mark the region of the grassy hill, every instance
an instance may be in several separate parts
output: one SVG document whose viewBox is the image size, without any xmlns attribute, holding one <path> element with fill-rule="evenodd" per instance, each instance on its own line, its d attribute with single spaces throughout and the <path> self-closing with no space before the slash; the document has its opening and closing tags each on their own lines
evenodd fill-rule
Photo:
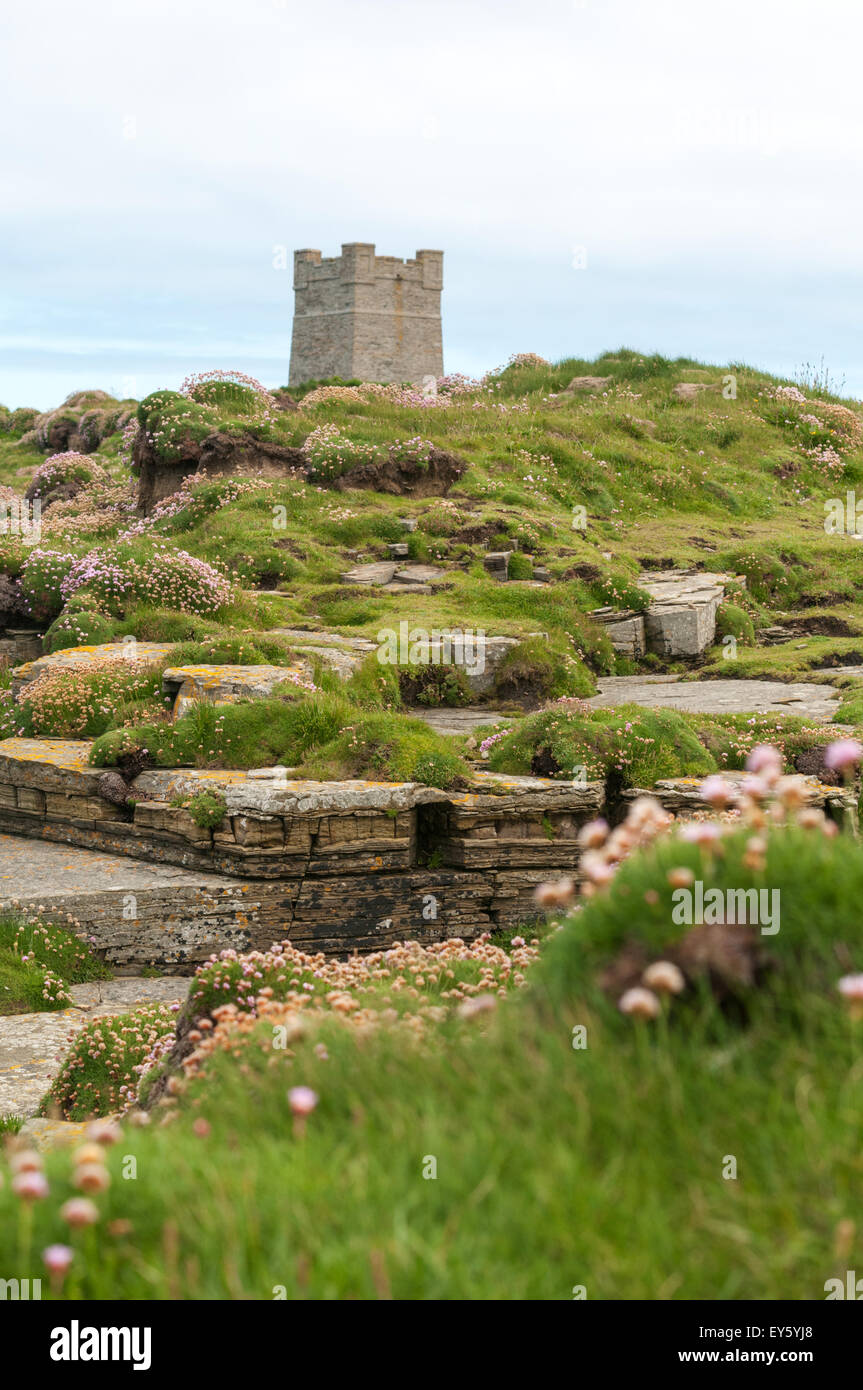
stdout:
<svg viewBox="0 0 863 1390">
<path fill-rule="evenodd" d="M 856 886 L 863 876 L 861 847 L 813 811 L 798 814 L 790 786 L 784 826 L 752 807 L 750 825 L 718 842 L 665 835 L 646 843 L 643 805 L 623 829 L 625 864 L 578 904 L 558 888 L 543 926 L 488 942 L 402 948 L 345 963 L 301 956 L 287 944 L 245 957 L 229 950 L 199 970 L 176 1032 L 166 1010 L 94 1022 L 82 1031 L 44 1106 L 77 1121 L 137 1098 L 139 1130 L 125 1129 L 120 1150 L 49 1155 L 41 1198 L 24 1168 L 0 1187 L 0 1254 L 22 1275 L 39 1276 L 44 1247 L 69 1240 L 72 1264 L 44 1295 L 95 1298 L 822 1298 L 826 1280 L 860 1266 L 859 975 L 863 959 Z M 843 686 L 842 721 L 863 724 L 863 682 L 834 668 L 863 664 L 863 568 L 852 526 L 829 526 L 863 477 L 863 417 L 859 404 L 737 364 L 721 367 L 621 352 L 549 365 L 529 354 L 478 382 L 446 379 L 431 402 L 410 389 L 334 382 L 269 393 L 240 377 L 202 377 L 134 405 L 83 392 L 55 412 L 0 412 L 0 479 L 8 507 L 27 490 L 44 501 L 40 541 L 10 532 L 0 537 L 0 606 L 8 627 L 40 625 L 49 650 L 127 637 L 169 643 L 169 651 L 142 669 L 113 662 L 41 676 L 18 706 L 0 676 L 1 731 L 93 738 L 92 761 L 102 765 L 290 766 L 315 777 L 374 776 L 468 786 L 484 735 L 491 768 L 528 772 L 539 749 L 566 776 L 574 763 L 640 787 L 667 776 L 742 767 L 754 743 L 776 742 L 786 765 L 831 734 L 794 717 L 586 706 L 599 677 L 660 670 L 660 658 L 624 659 L 590 613 L 602 605 L 643 610 L 642 570 L 698 567 L 731 575 L 713 649 L 677 671 L 685 678 L 833 679 Z M 287 680 L 263 700 L 196 708 L 172 722 L 161 688 L 161 670 L 182 663 L 295 664 L 298 629 L 372 640 L 403 623 L 426 631 L 452 626 L 515 639 L 484 697 L 490 720 L 471 737 L 437 732 L 414 712 L 476 700 L 456 668 L 430 673 L 410 659 L 383 666 L 371 653 L 349 677 L 315 665 L 311 684 Z M 782 894 L 782 932 L 766 939 L 744 927 L 729 943 L 671 926 L 671 885 L 698 877 L 721 888 L 769 884 Z M 684 982 L 648 1020 L 622 1013 L 620 991 L 661 959 L 680 964 Z M 409 561 L 441 571 L 425 589 L 369 587 L 344 577 L 356 565 L 387 561 L 391 544 L 407 544 Z M 509 583 L 496 582 L 483 559 L 511 550 Z"/>
<path fill-rule="evenodd" d="M 288 396 L 236 380 L 193 378 L 182 393 L 159 391 L 138 405 L 136 414 L 86 455 L 67 450 L 46 463 L 48 426 L 18 410 L 0 436 L 0 481 L 19 491 L 28 485 L 48 500 L 38 548 L 12 535 L 0 538 L 0 577 L 47 628 L 50 648 L 122 637 L 200 644 L 187 660 L 290 661 L 290 643 L 278 629 L 314 628 L 377 641 L 381 630 L 459 628 L 521 639 L 504 664 L 488 700 L 514 720 L 544 700 L 591 695 L 597 675 L 635 672 L 589 615 L 598 606 L 643 608 L 640 570 L 695 566 L 735 575 L 720 613 L 716 647 L 698 664 L 674 667 L 689 676 L 813 677 L 862 659 L 860 541 L 829 521 L 859 485 L 863 460 L 863 418 L 857 405 L 829 394 L 817 382 L 801 388 L 739 364 L 718 367 L 621 351 L 587 362 L 575 359 L 551 365 L 529 354 L 478 382 L 447 378 L 431 401 L 408 389 L 317 382 Z M 347 685 L 324 675 L 320 689 L 350 702 L 360 721 L 383 714 L 407 743 L 420 736 L 400 722 L 405 704 L 462 704 L 469 698 L 459 678 L 429 680 L 373 661 Z M 119 712 L 88 720 L 77 731 L 94 734 L 139 727 L 165 762 L 187 759 L 202 737 L 191 727 L 173 750 L 156 680 L 129 690 Z M 324 736 L 345 711 L 338 705 L 321 735 L 277 738 L 272 755 L 294 765 L 313 750 L 323 776 L 380 768 L 381 727 L 369 733 L 369 752 L 350 760 Z M 397 542 L 407 543 L 409 561 L 444 571 L 428 593 L 406 586 L 396 594 L 343 578 L 356 564 L 385 560 Z M 234 712 L 231 751 L 204 729 L 204 760 L 215 766 L 244 756 L 262 716 Z M 142 467 L 165 495 L 145 517 L 135 510 Z M 510 583 L 500 584 L 482 566 L 486 552 L 510 549 Z M 426 495 L 434 456 L 453 473 L 445 495 Z M 847 722 L 863 716 L 859 683 L 845 674 Z M 145 737 L 142 732 L 102 746 L 96 756 L 107 762 Z M 767 647 L 755 634 L 778 624 L 786 625 L 787 640 Z M 123 403 L 101 399 L 100 420 L 124 419 Z M 232 477 L 203 471 L 208 456 L 240 468 Z M 451 778 L 460 748 L 434 742 Z M 79 393 L 72 415 L 93 415 L 92 393 Z M 55 732 L 43 711 L 26 730 Z M 729 633 L 737 639 L 732 660 L 719 640 Z M 639 669 L 656 669 L 659 659 L 648 653 Z M 286 689 L 281 700 L 311 697 Z M 551 582 L 532 581 L 540 566 Z"/>
</svg>

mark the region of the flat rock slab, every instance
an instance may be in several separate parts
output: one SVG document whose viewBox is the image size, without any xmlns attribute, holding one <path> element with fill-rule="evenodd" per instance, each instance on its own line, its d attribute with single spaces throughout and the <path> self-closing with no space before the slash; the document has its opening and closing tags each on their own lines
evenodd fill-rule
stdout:
<svg viewBox="0 0 863 1390">
<path fill-rule="evenodd" d="M 88 848 L 49 839 L 4 834 L 0 836 L 0 909 L 19 910 L 70 925 L 87 935 L 115 969 L 131 974 L 156 961 L 169 973 L 187 974 L 215 950 L 231 947 L 241 951 L 265 947 L 284 936 L 291 911 L 290 885 L 261 882 L 207 869 L 187 868 L 158 859 L 138 859 L 125 852 Z"/>
<path fill-rule="evenodd" d="M 98 779 L 103 770 L 89 766 L 88 759 L 92 742 L 85 740 L 73 740 L 14 737 L 0 741 L 0 782 L 8 782 L 18 786 L 33 786 L 44 791 L 83 795 L 95 795 Z"/>
<path fill-rule="evenodd" d="M 505 722 L 505 717 L 500 712 L 486 707 L 439 708 L 413 707 L 406 711 L 411 716 L 420 719 L 437 732 L 446 735 L 469 735 L 478 727 Z"/>
<path fill-rule="evenodd" d="M 222 877 L 163 863 L 155 863 L 74 846 L 0 833 L 0 908 L 51 902 L 57 910 L 76 915 L 76 900 L 109 893 L 126 894 L 168 889 L 178 895 L 182 890 L 207 884 L 211 880 L 221 888 L 226 880 Z M 118 900 L 115 911 L 122 916 L 122 903 Z"/>
<path fill-rule="evenodd" d="M 267 698 L 280 683 L 287 681 L 299 689 L 314 690 L 311 662 L 304 662 L 289 666 L 261 665 L 224 665 L 212 664 L 167 668 L 163 672 L 162 682 L 163 692 L 173 697 L 173 712 L 175 719 L 180 717 L 200 701 L 216 704 L 231 704 L 240 700 Z"/>
<path fill-rule="evenodd" d="M 830 722 L 839 707 L 839 694 L 833 687 L 807 682 L 785 683 L 751 679 L 735 680 L 683 681 L 675 676 L 601 677 L 597 683 L 599 693 L 588 701 L 593 707 L 614 707 L 630 703 L 656 708 L 669 708 L 704 714 L 733 713 L 754 713 L 798 716 L 816 722 Z"/>
<path fill-rule="evenodd" d="M 271 636 L 285 636 L 296 648 L 302 650 L 305 646 L 312 650 L 318 647 L 329 648 L 337 648 L 358 653 L 367 653 L 376 649 L 376 644 L 368 639 L 344 635 L 334 632 L 293 628 L 277 628 L 270 631 Z"/>
<path fill-rule="evenodd" d="M 385 562 L 375 562 L 356 566 L 349 570 L 342 573 L 341 578 L 344 583 L 365 586 L 382 586 L 393 582 L 397 567 L 394 561 Z"/>
<path fill-rule="evenodd" d="M 72 985 L 69 991 L 75 1003 L 65 1010 L 0 1016 L 0 1112 L 26 1116 L 33 1115 L 79 1031 L 93 1018 L 122 1014 L 151 1002 L 181 1003 L 188 993 L 189 981 L 178 977 L 149 978 L 125 976 L 114 980 Z"/>
<path fill-rule="evenodd" d="M 568 385 L 561 392 L 557 393 L 558 398 L 567 396 L 577 392 L 581 392 L 589 394 L 597 394 L 607 391 L 612 385 L 614 380 L 613 376 L 601 377 L 587 375 L 573 378 Z"/>
<path fill-rule="evenodd" d="M 668 570 L 664 571 L 645 571 L 638 577 L 638 586 L 649 594 L 654 604 L 679 603 L 706 603 L 723 594 L 725 586 L 731 581 L 732 576 L 724 573 L 701 571 Z"/>
<path fill-rule="evenodd" d="M 431 584 L 445 576 L 446 571 L 430 565 L 416 564 L 399 568 L 394 574 L 394 582 L 402 585 Z"/>
</svg>

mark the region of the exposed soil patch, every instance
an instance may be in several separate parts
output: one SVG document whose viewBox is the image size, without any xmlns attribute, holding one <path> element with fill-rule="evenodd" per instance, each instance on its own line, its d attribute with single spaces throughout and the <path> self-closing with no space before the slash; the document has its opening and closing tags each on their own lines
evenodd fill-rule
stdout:
<svg viewBox="0 0 863 1390">
<path fill-rule="evenodd" d="M 859 627 L 853 627 L 844 619 L 836 615 L 826 614 L 807 617 L 780 624 L 788 629 L 790 634 L 827 635 L 841 637 L 851 637 L 859 634 Z"/>
<path fill-rule="evenodd" d="M 57 484 L 47 490 L 43 490 L 45 486 L 41 479 L 34 479 L 28 487 L 24 495 L 26 501 L 31 502 L 38 498 L 42 513 L 55 502 L 71 500 L 75 497 L 84 485 L 82 480 L 68 480 Z"/>
<path fill-rule="evenodd" d="M 186 440 L 179 458 L 167 461 L 159 457 L 144 432 L 137 436 L 133 452 L 133 461 L 138 474 L 138 511 L 147 515 L 159 501 L 177 491 L 185 478 L 192 474 L 208 477 L 261 473 L 265 476 L 282 477 L 305 472 L 306 459 L 299 448 L 281 445 L 258 439 L 250 434 L 229 435 L 216 431 L 202 441 Z"/>
<path fill-rule="evenodd" d="M 829 785 L 842 785 L 842 774 L 828 767 L 823 760 L 827 745 L 823 744 L 804 750 L 796 756 L 794 766 L 798 773 L 817 777 L 823 783 Z"/>
<path fill-rule="evenodd" d="M 821 657 L 818 661 L 811 663 L 811 670 L 824 670 L 847 666 L 863 666 L 863 652 L 855 651 L 848 652 L 832 652 Z"/>
<path fill-rule="evenodd" d="M 548 778 L 554 778 L 560 773 L 561 768 L 550 748 L 546 747 L 538 750 L 533 756 L 530 769 L 532 775 Z"/>
<path fill-rule="evenodd" d="M 602 577 L 601 571 L 595 566 L 585 562 L 576 565 L 568 569 L 563 576 L 564 581 L 575 579 L 579 579 L 588 584 L 598 582 Z"/>
<path fill-rule="evenodd" d="M 471 545 L 487 544 L 494 535 L 498 534 L 499 527 L 492 523 L 484 523 L 465 527 L 455 533 L 451 539 L 455 542 Z M 440 541 L 436 537 L 436 544 L 440 545 Z"/>
<path fill-rule="evenodd" d="M 443 450 L 433 449 L 427 463 L 421 464 L 413 460 L 397 460 L 389 458 L 362 465 L 326 484 L 338 492 L 357 488 L 374 490 L 391 495 L 404 495 L 417 497 L 444 496 L 467 469 L 467 462 Z"/>
</svg>

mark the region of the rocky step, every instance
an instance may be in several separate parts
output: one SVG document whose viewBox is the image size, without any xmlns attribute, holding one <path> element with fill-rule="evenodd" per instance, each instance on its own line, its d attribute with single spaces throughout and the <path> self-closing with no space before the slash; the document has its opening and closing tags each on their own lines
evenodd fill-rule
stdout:
<svg viewBox="0 0 863 1390">
<path fill-rule="evenodd" d="M 830 685 L 811 682 L 784 682 L 750 679 L 722 679 L 699 681 L 687 681 L 674 674 L 643 676 L 605 677 L 597 680 L 598 693 L 587 701 L 594 707 L 614 707 L 630 703 L 650 708 L 668 708 L 703 714 L 751 713 L 799 716 L 815 723 L 823 723 L 833 719 L 839 707 L 840 693 Z"/>
<path fill-rule="evenodd" d="M 289 895 L 276 884 L 251 882 L 161 862 L 152 862 L 75 845 L 3 833 L 0 837 L 0 909 L 17 910 L 70 924 L 85 934 L 114 969 L 127 974 L 155 964 L 168 973 L 189 973 L 214 950 L 232 947 L 241 950 L 267 946 L 282 935 L 290 913 L 282 900 Z"/>
<path fill-rule="evenodd" d="M 412 588 L 417 585 L 430 586 L 445 578 L 447 571 L 434 566 L 419 564 L 402 566 L 395 559 L 357 565 L 341 574 L 342 583 L 360 586 L 381 587 L 390 592 L 397 592 Z"/>
<path fill-rule="evenodd" d="M 171 701 L 174 719 L 180 717 L 201 701 L 219 705 L 234 703 L 239 700 L 267 698 L 280 685 L 286 682 L 299 689 L 314 690 L 312 659 L 307 659 L 289 666 L 208 664 L 165 668 L 162 677 L 162 689 Z M 349 674 L 354 664 L 340 652 L 341 669 Z M 322 648 L 315 656 L 325 667 L 330 665 Z"/>
<path fill-rule="evenodd" d="M 698 657 L 715 641 L 717 612 L 732 577 L 726 574 L 701 571 L 672 570 L 668 571 L 645 571 L 638 578 L 638 586 L 650 595 L 650 604 L 645 612 L 616 609 L 608 606 L 594 610 L 590 616 L 606 627 L 613 647 L 633 660 L 650 651 L 667 659 Z"/>
<path fill-rule="evenodd" d="M 483 706 L 451 708 L 430 708 L 417 706 L 406 711 L 413 717 L 420 719 L 438 733 L 450 736 L 463 736 L 472 734 L 475 729 L 482 726 L 498 724 L 504 721 L 504 715 L 497 710 Z"/>
<path fill-rule="evenodd" d="M 689 820 L 695 816 L 706 818 L 712 815 L 701 793 L 703 779 L 694 776 L 659 780 L 649 789 L 632 788 L 623 793 L 623 802 L 630 803 L 642 796 L 652 796 L 678 820 Z M 857 792 L 853 786 L 827 785 L 816 776 L 801 775 L 802 806 L 823 810 L 828 816 L 856 836 L 858 827 Z M 742 790 L 747 774 L 742 772 L 726 771 L 721 775 L 739 794 Z"/>
<path fill-rule="evenodd" d="M 9 866 L 9 897 L 72 912 L 72 905 L 55 903 L 51 884 L 40 881 L 26 855 L 54 853 L 53 865 L 70 865 L 78 873 L 73 914 L 93 925 L 89 932 L 119 965 L 156 964 L 179 971 L 226 945 L 248 950 L 287 936 L 306 949 L 343 953 L 374 949 L 408 935 L 424 940 L 466 936 L 527 920 L 535 910 L 532 889 L 551 874 L 577 871 L 579 826 L 599 814 L 603 785 L 476 773 L 469 791 L 445 790 L 416 784 L 362 781 L 312 782 L 270 769 L 207 771 L 188 768 L 145 771 L 129 782 L 88 765 L 86 742 L 13 739 L 0 742 L 0 830 L 17 839 L 17 862 Z M 191 799 L 206 789 L 223 799 L 224 813 L 216 826 L 200 825 L 189 808 Z M 111 892 L 105 902 L 106 883 L 80 857 L 81 850 L 107 856 Z M 141 893 L 122 864 L 124 857 L 147 864 Z M 435 895 L 436 916 L 422 916 L 423 894 Z M 173 866 L 192 877 L 162 878 L 165 866 Z M 115 802 L 113 784 L 102 783 L 106 775 L 122 784 Z M 439 869 L 422 867 L 431 856 Z"/>
<path fill-rule="evenodd" d="M 0 670 L 37 659 L 42 654 L 42 632 L 31 629 L 23 629 L 7 627 L 0 629 Z"/>
</svg>

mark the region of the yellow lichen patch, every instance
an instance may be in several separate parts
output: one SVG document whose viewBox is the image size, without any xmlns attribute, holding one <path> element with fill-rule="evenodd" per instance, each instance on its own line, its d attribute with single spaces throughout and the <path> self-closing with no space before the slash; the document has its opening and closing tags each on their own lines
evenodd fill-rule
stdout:
<svg viewBox="0 0 863 1390">
<path fill-rule="evenodd" d="M 70 771 L 81 772 L 93 771 L 88 767 L 88 758 L 92 742 L 87 740 L 65 740 L 61 739 L 13 737 L 0 741 L 0 756 L 23 762 L 35 762 L 47 764 Z"/>
</svg>

